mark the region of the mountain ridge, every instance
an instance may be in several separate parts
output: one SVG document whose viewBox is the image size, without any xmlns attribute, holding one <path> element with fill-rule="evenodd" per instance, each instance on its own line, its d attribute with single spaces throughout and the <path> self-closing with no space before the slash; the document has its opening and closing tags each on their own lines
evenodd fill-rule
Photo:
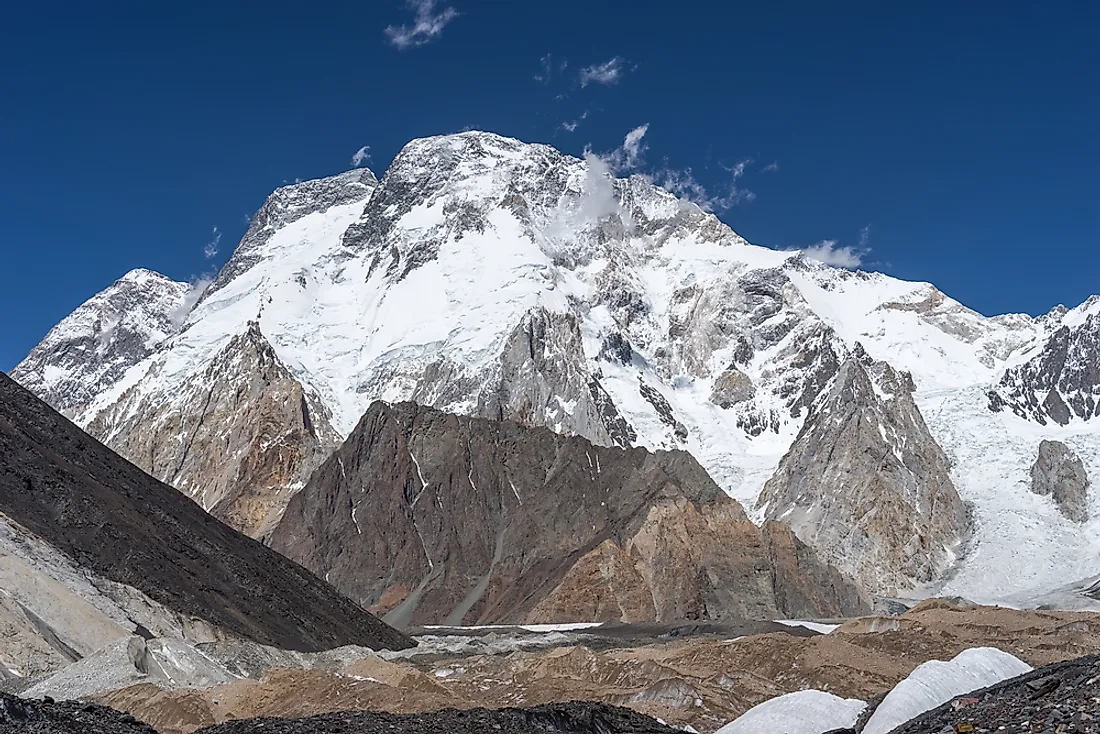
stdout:
<svg viewBox="0 0 1100 734">
<path fill-rule="evenodd" d="M 908 283 L 882 274 L 836 269 L 797 254 L 750 245 L 719 220 L 640 177 L 612 179 L 597 164 L 489 133 L 465 133 L 411 141 L 379 180 L 353 171 L 300 188 L 303 203 L 310 187 L 336 187 L 341 193 L 292 206 L 291 216 L 255 228 L 236 265 L 224 267 L 219 284 L 191 309 L 181 329 L 73 416 L 84 426 L 113 412 L 148 426 L 162 446 L 191 409 L 177 396 L 178 387 L 207 368 L 230 340 L 254 322 L 293 381 L 277 399 L 299 390 L 317 395 L 338 437 L 346 437 L 373 400 L 413 401 L 457 414 L 517 420 L 594 441 L 689 450 L 728 494 L 750 508 L 795 441 L 807 415 L 836 378 L 840 364 L 859 344 L 870 358 L 912 375 L 915 404 L 950 460 L 951 479 L 976 516 L 976 551 L 961 573 L 934 583 L 967 583 L 957 591 L 992 601 L 1005 597 L 1010 567 L 1020 586 L 1040 592 L 1051 587 L 1059 563 L 1084 577 L 1095 575 L 1097 548 L 1028 495 L 1027 472 L 1041 439 L 1065 440 L 1084 458 L 1091 476 L 1100 470 L 1100 428 L 1079 419 L 1044 426 L 1010 411 L 990 412 L 988 394 L 1010 370 L 1034 358 L 1060 329 L 1080 330 L 1100 299 L 1034 318 L 1022 314 L 985 318 L 926 283 Z M 1012 550 L 1000 539 L 1018 536 L 1043 560 L 1030 570 L 1003 561 Z M 103 418 L 95 433 L 111 445 L 124 445 L 117 420 Z M 189 478 L 189 494 L 228 480 L 217 472 Z M 57 360 L 42 358 L 15 371 L 29 380 Z M 1097 389 L 1087 371 L 1073 385 L 1085 401 Z M 1043 539 L 1034 511 L 1058 542 Z M 293 186 L 272 201 L 296 201 Z M 246 378 L 226 373 L 227 386 Z"/>
</svg>

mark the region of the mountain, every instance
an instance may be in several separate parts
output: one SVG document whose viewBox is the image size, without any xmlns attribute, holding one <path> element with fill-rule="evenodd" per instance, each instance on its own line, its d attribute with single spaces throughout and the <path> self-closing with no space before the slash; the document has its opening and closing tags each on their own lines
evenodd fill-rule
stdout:
<svg viewBox="0 0 1100 734">
<path fill-rule="evenodd" d="M 272 547 L 326 578 L 335 587 L 394 624 L 602 621 L 642 622 L 693 619 L 837 617 L 869 611 L 856 588 L 777 524 L 757 528 L 688 453 L 597 446 L 588 441 L 514 423 L 462 417 L 409 403 L 392 405 L 374 403 L 345 443 L 292 499 L 271 540 Z"/>
<path fill-rule="evenodd" d="M 929 432 L 912 397 L 914 388 L 910 376 L 858 353 L 844 360 L 829 390 L 816 401 L 791 448 L 765 486 L 757 503 L 767 508 L 766 518 L 789 523 L 798 535 L 814 537 L 827 560 L 860 582 L 863 588 L 881 591 L 909 590 L 942 577 L 972 535 L 967 510 L 950 478 L 948 459 Z"/>
<path fill-rule="evenodd" d="M 412 645 L 407 637 L 384 624 L 284 557 L 222 524 L 176 490 L 159 482 L 100 444 L 6 376 L 0 375 L 0 568 L 0 668 L 27 676 L 81 658 L 110 642 L 133 635 L 215 641 L 229 636 L 294 650 L 312 651 L 350 644 L 379 648 L 400 648 Z"/>
<path fill-rule="evenodd" d="M 53 328 L 10 375 L 61 412 L 70 416 L 78 412 L 97 395 L 117 382 L 127 370 L 147 357 L 169 336 L 177 332 L 189 307 L 188 298 L 191 288 L 152 271 L 138 268 L 126 274 L 112 285 L 83 304 Z"/>
<path fill-rule="evenodd" d="M 863 459 L 851 465 L 867 475 L 868 501 L 897 509 L 896 517 L 865 527 L 871 546 L 896 548 L 905 536 L 927 544 L 917 568 L 893 551 L 878 558 L 889 565 L 869 588 L 878 594 L 963 594 L 985 601 L 1035 599 L 1071 578 L 1096 576 L 1100 542 L 1030 489 L 1030 470 L 1042 440 L 1060 440 L 1081 457 L 1090 476 L 1100 471 L 1100 422 L 1082 417 L 1100 386 L 1089 366 L 1100 361 L 1088 318 L 1100 315 L 1100 298 L 1036 318 L 1025 315 L 983 317 L 927 284 L 831 267 L 795 253 L 751 245 L 716 218 L 637 176 L 613 180 L 602 163 L 479 131 L 411 141 L 379 180 L 363 169 L 278 190 L 264 205 L 233 257 L 181 322 L 132 367 L 96 381 L 93 398 L 70 410 L 75 420 L 107 444 L 250 534 L 266 537 L 285 504 L 336 441 L 348 436 L 374 400 L 409 401 L 460 415 L 516 421 L 609 446 L 688 450 L 730 497 L 755 508 L 766 484 L 797 444 L 807 422 L 831 396 L 847 359 L 860 350 L 912 383 L 910 418 L 889 417 L 889 402 L 860 409 L 900 423 L 874 446 L 900 458 L 884 470 Z M 890 523 L 922 523 L 918 498 L 947 492 L 944 471 L 971 519 L 959 528 L 956 506 L 941 532 L 901 534 Z M 84 368 L 46 353 L 19 365 L 15 376 L 57 403 L 44 379 L 85 381 Z M 757 523 L 807 505 L 787 491 L 750 514 Z M 841 529 L 811 533 L 812 524 L 793 523 L 801 540 L 828 556 Z M 242 338 L 270 357 L 268 372 L 258 377 L 255 356 L 237 356 Z M 1046 400 L 1052 384 L 1070 413 L 1068 421 L 1054 400 L 1044 414 L 1031 406 Z M 263 431 L 231 417 L 242 413 L 265 416 Z M 213 422 L 205 415 L 206 405 L 233 406 Z M 829 512 L 829 524 L 848 522 L 843 512 Z M 922 447 L 909 451 L 902 443 L 915 435 Z"/>
</svg>

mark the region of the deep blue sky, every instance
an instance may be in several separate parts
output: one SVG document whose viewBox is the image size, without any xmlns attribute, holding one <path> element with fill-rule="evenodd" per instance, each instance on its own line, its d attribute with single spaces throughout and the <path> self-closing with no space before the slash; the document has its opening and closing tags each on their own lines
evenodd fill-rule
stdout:
<svg viewBox="0 0 1100 734">
<path fill-rule="evenodd" d="M 399 51 L 384 28 L 409 23 L 414 13 L 402 1 L 217 3 L 196 0 L 188 3 L 10 3 L 0 21 L 0 315 L 0 369 L 10 369 L 58 319 L 127 270 L 143 265 L 182 280 L 222 265 L 268 192 L 282 183 L 344 171 L 359 146 L 371 146 L 371 167 L 379 174 L 408 139 L 473 127 L 554 145 L 570 153 L 613 149 L 630 129 L 648 122 L 648 165 L 690 169 L 714 192 L 737 161 L 753 159 L 739 183 L 757 195 L 720 215 L 750 241 L 784 248 L 829 239 L 854 246 L 868 226 L 866 265 L 903 278 L 929 280 L 979 312 L 1044 312 L 1057 303 L 1075 304 L 1100 289 L 1100 46 L 1100 3 L 945 2 L 895 3 L 449 0 L 435 7 L 459 12 L 431 43 Z M 618 83 L 579 85 L 581 68 L 623 58 Z M 569 65 L 546 84 L 535 81 L 544 55 Z M 220 253 L 208 261 L 202 252 L 215 225 L 225 234 Z M 588 111 L 574 132 L 560 128 Z M 779 171 L 760 170 L 777 160 Z"/>
</svg>

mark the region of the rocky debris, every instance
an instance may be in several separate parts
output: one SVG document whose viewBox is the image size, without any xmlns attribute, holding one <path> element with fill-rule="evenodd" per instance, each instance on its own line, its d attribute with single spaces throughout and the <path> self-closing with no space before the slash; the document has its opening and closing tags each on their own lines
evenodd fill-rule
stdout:
<svg viewBox="0 0 1100 734">
<path fill-rule="evenodd" d="M 1031 470 L 1031 491 L 1042 496 L 1051 496 L 1064 516 L 1074 522 L 1085 522 L 1088 518 L 1087 493 L 1089 482 L 1083 462 L 1069 447 L 1060 441 L 1042 440 L 1039 446 L 1038 457 Z"/>
<path fill-rule="evenodd" d="M 971 532 L 966 509 L 951 480 L 948 459 L 929 431 L 913 399 L 914 388 L 910 376 L 856 354 L 844 362 L 833 384 L 813 407 L 797 438 L 761 494 L 758 507 L 766 508 L 766 518 L 788 523 L 799 537 L 872 594 L 891 596 L 940 577 L 953 562 Z"/>
<path fill-rule="evenodd" d="M 252 734 L 257 731 L 272 734 L 339 734 L 352 731 L 363 734 L 476 734 L 499 732 L 503 734 L 532 734 L 536 732 L 558 732 L 565 734 L 674 734 L 675 730 L 651 718 L 628 709 L 589 702 L 569 702 L 518 709 L 514 708 L 494 710 L 480 709 L 446 709 L 432 713 L 399 715 L 373 712 L 335 713 L 301 719 L 264 719 L 231 722 L 203 729 L 200 734 Z"/>
<path fill-rule="evenodd" d="M 329 412 L 317 394 L 298 381 L 281 361 L 255 321 L 250 321 L 244 333 L 234 336 L 202 372 L 184 381 L 170 401 L 152 400 L 133 390 L 87 425 L 88 432 L 103 439 L 106 445 L 154 476 L 184 492 L 220 520 L 251 537 L 263 538 L 273 529 L 294 491 L 304 485 L 310 474 L 338 446 L 339 438 L 331 424 Z"/>
<path fill-rule="evenodd" d="M 1063 426 L 1075 419 L 1086 421 L 1100 416 L 1100 314 L 1092 313 L 1079 324 L 1059 326 L 1049 337 L 1039 353 L 1023 364 L 1008 368 L 997 386 L 988 393 L 990 410 L 998 411 L 1008 407 L 1018 416 L 1046 425 L 1049 420 Z"/>
<path fill-rule="evenodd" d="M 849 615 L 868 608 L 853 586 L 792 537 L 772 543 L 747 518 L 742 508 L 719 489 L 689 454 L 596 446 L 586 440 L 514 423 L 465 418 L 408 403 L 374 404 L 345 443 L 292 500 L 272 537 L 272 547 L 329 580 L 334 586 L 395 624 L 670 620 Z"/>
<path fill-rule="evenodd" d="M 117 383 L 129 368 L 139 363 L 179 329 L 191 287 L 149 270 L 139 269 L 128 273 L 113 284 L 81 305 L 53 328 L 46 336 L 11 373 L 11 377 L 63 414 L 72 417 L 91 400 Z"/>
<path fill-rule="evenodd" d="M 961 696 L 894 729 L 891 734 L 938 734 L 949 732 L 1025 734 L 1036 732 L 1055 734 L 1089 734 L 1100 731 L 1100 656 L 1089 656 L 1041 668 L 1016 678 Z"/>
<path fill-rule="evenodd" d="M 87 435 L 5 375 L 0 374 L 0 514 L 70 560 L 82 573 L 134 589 L 188 621 L 195 619 L 258 642 L 296 650 L 315 650 L 356 643 L 374 649 L 411 646 L 412 640 L 388 627 L 294 563 L 214 519 L 179 492 L 155 480 Z"/>
<path fill-rule="evenodd" d="M 803 689 L 827 690 L 841 697 L 871 701 L 893 688 L 927 660 L 947 660 L 972 647 L 994 646 L 1038 667 L 1100 651 L 1100 614 L 1023 611 L 992 607 L 970 607 L 935 600 L 898 617 L 851 621 L 828 635 L 763 622 L 611 625 L 571 632 L 539 633 L 500 629 L 455 630 L 456 637 L 421 637 L 419 647 L 309 670 L 272 668 L 255 680 L 242 680 L 202 691 L 134 686 L 96 699 L 154 724 L 164 734 L 186 734 L 209 723 L 256 717 L 299 717 L 328 712 L 364 709 L 409 713 L 451 707 L 532 705 L 582 699 L 626 706 L 677 726 L 691 726 L 701 732 L 713 731 L 764 701 Z"/>
<path fill-rule="evenodd" d="M 130 714 L 122 713 L 98 704 L 69 701 L 56 702 L 52 699 L 26 700 L 0 692 L 0 734 L 155 734 L 153 729 Z"/>
</svg>

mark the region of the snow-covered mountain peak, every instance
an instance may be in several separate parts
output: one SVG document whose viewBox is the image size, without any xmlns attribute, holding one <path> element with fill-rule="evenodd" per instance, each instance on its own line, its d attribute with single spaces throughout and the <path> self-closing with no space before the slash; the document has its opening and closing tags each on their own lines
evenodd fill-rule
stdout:
<svg viewBox="0 0 1100 734">
<path fill-rule="evenodd" d="M 262 250 L 275 232 L 309 215 L 336 207 L 364 201 L 371 195 L 378 182 L 373 172 L 366 168 L 357 168 L 334 176 L 287 185 L 275 190 L 251 219 L 249 229 L 216 279 L 202 296 L 204 300 L 263 258 Z"/>
<path fill-rule="evenodd" d="M 60 411 L 71 415 L 99 393 L 117 381 L 130 367 L 144 359 L 177 330 L 179 316 L 191 287 L 150 270 L 134 269 L 85 302 L 50 330 L 46 336 L 12 372 L 11 376 Z"/>
<path fill-rule="evenodd" d="M 1011 367 L 1028 362 L 1060 327 L 1100 310 L 1100 300 L 1040 320 L 1021 315 L 986 318 L 927 284 L 829 266 L 799 253 L 751 245 L 725 223 L 638 175 L 616 179 L 600 157 L 574 158 L 551 148 L 478 131 L 411 141 L 377 181 L 365 168 L 280 189 L 269 197 L 230 260 L 178 330 L 166 328 L 154 352 L 124 352 L 106 380 L 87 390 L 94 400 L 77 404 L 76 419 L 147 468 L 199 497 L 210 487 L 246 496 L 228 462 L 206 462 L 190 476 L 176 476 L 179 427 L 201 425 L 211 445 L 228 445 L 215 420 L 195 414 L 197 397 L 218 386 L 211 400 L 236 415 L 271 414 L 289 425 L 263 435 L 308 435 L 303 416 L 324 415 L 334 439 L 348 435 L 373 401 L 410 401 L 460 414 L 510 419 L 584 436 L 596 443 L 687 449 L 724 489 L 750 508 L 802 429 L 816 402 L 831 392 L 846 359 L 882 362 L 913 380 L 901 393 L 873 379 L 878 402 L 852 419 L 903 411 L 894 423 L 920 427 L 913 405 L 928 411 L 932 437 L 959 458 L 950 476 L 965 501 L 990 459 L 976 454 L 979 438 L 956 431 L 964 420 L 993 433 L 1015 415 L 990 413 L 986 394 Z M 874 426 L 867 443 L 901 458 L 897 476 L 910 477 L 903 430 L 880 434 Z M 261 332 L 275 359 L 235 359 L 234 337 Z M 309 411 L 276 411 L 272 385 L 283 395 L 305 395 Z M 268 437 L 237 430 L 242 452 L 263 453 Z M 165 447 L 154 468 L 144 445 Z M 1035 449 L 1020 439 L 1011 461 Z M 251 373 L 270 362 L 279 366 L 255 379 Z M 32 379 L 30 386 L 53 400 L 57 396 Z M 990 493 L 983 507 L 995 512 L 998 500 Z M 312 457 L 324 440 L 296 454 Z M 37 368 L 67 363 L 48 358 Z"/>
</svg>

